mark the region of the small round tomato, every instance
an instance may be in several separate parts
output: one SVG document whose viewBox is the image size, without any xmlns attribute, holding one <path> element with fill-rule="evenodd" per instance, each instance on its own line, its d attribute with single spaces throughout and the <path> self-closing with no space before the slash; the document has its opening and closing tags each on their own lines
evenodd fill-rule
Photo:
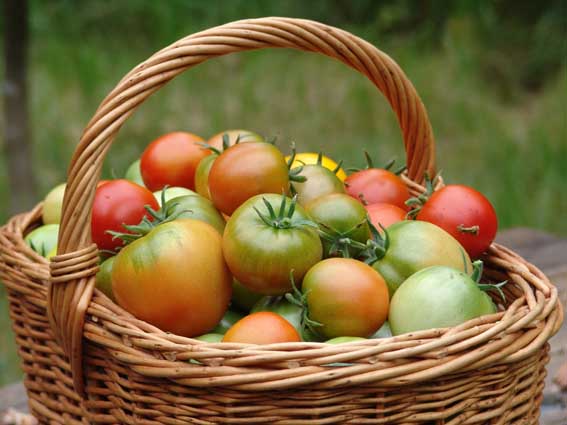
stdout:
<svg viewBox="0 0 567 425">
<path fill-rule="evenodd" d="M 213 330 L 213 333 L 221 334 L 225 334 L 233 325 L 244 317 L 243 315 L 230 309 L 229 308 L 224 315 L 221 320 Z"/>
<path fill-rule="evenodd" d="M 302 321 L 303 309 L 299 306 L 290 302 L 283 296 L 265 296 L 256 303 L 251 310 L 251 313 L 262 311 L 269 311 L 278 314 L 287 320 L 298 332 L 301 336 L 302 330 Z"/>
<path fill-rule="evenodd" d="M 298 196 L 298 203 L 303 206 L 307 205 L 311 202 L 325 195 L 336 193 L 345 193 L 345 188 L 343 183 L 333 172 L 322 166 L 318 165 L 305 165 L 297 175 L 307 179 L 303 182 L 297 182 L 295 181 L 291 183 L 293 190 Z"/>
<path fill-rule="evenodd" d="M 395 205 L 407 211 L 405 203 L 411 196 L 404 182 L 400 177 L 388 170 L 375 168 L 369 168 L 353 173 L 346 178 L 345 183 L 347 193 L 354 198 L 369 204 L 380 203 L 386 203 Z"/>
<path fill-rule="evenodd" d="M 442 228 L 458 240 L 472 258 L 477 258 L 486 251 L 495 238 L 498 226 L 498 222 L 495 210 L 486 197 L 474 189 L 463 185 L 447 185 L 432 194 L 419 211 L 416 218 L 425 221 L 432 223 Z"/>
<path fill-rule="evenodd" d="M 460 244 L 448 233 L 439 227 L 427 222 L 406 220 L 391 225 L 387 230 L 389 242 L 382 257 L 373 263 L 373 267 L 383 276 L 387 283 L 391 297 L 406 278 L 422 269 L 436 265 L 448 266 L 464 272 L 472 273 L 473 269 L 469 256 Z"/>
<path fill-rule="evenodd" d="M 112 256 L 102 262 L 100 266 L 99 270 L 96 275 L 95 284 L 96 288 L 102 292 L 113 301 L 115 300 L 112 290 L 112 283 L 111 274 L 113 265 L 116 257 Z"/>
<path fill-rule="evenodd" d="M 475 282 L 468 275 L 452 268 L 443 266 L 434 266 L 423 269 L 414 274 L 404 281 L 392 298 L 389 316 L 389 321 L 393 335 L 397 335 L 421 330 L 456 326 L 476 317 L 493 313 L 493 305 L 488 304 L 484 294 Z"/>
<path fill-rule="evenodd" d="M 31 249 L 44 257 L 45 257 L 56 247 L 58 239 L 59 224 L 49 224 L 38 227 L 25 236 L 24 240 Z"/>
<path fill-rule="evenodd" d="M 238 139 L 239 143 L 246 142 L 265 142 L 264 138 L 256 133 L 248 130 L 238 129 L 231 130 L 226 130 L 218 133 L 211 137 L 207 142 L 207 144 L 218 150 L 223 150 L 223 138 L 225 134 L 229 137 L 229 146 L 234 145 Z"/>
<path fill-rule="evenodd" d="M 221 237 L 213 227 L 201 221 L 190 219 L 179 219 L 157 226 L 146 235 L 123 248 L 117 255 L 112 270 L 112 289 L 118 304 L 137 317 L 165 331 L 188 337 L 198 336 L 210 331 L 218 324 L 226 311 L 230 300 L 232 278 L 223 257 Z"/>
<path fill-rule="evenodd" d="M 270 344 L 288 342 L 300 342 L 301 338 L 296 330 L 286 319 L 275 313 L 263 311 L 251 314 L 243 318 L 227 331 L 222 341 L 227 342 L 254 344 Z"/>
<path fill-rule="evenodd" d="M 301 153 L 296 153 L 294 161 L 291 165 L 291 169 L 304 165 L 317 164 L 319 160 L 319 154 L 311 152 L 305 152 Z M 343 181 L 347 178 L 345 171 L 332 159 L 324 155 L 321 155 L 321 165 L 326 168 L 334 172 L 339 179 L 339 180 Z M 290 160 L 291 156 L 287 156 L 286 161 Z"/>
<path fill-rule="evenodd" d="M 327 234 L 327 237 L 323 237 L 324 257 L 340 255 L 352 257 L 356 255 L 358 251 L 342 241 L 346 238 L 362 243 L 366 243 L 370 236 L 370 230 L 366 219 L 367 213 L 362 204 L 345 194 L 331 194 L 319 198 L 307 205 L 306 210 L 309 215 L 320 227 L 321 231 Z"/>
<path fill-rule="evenodd" d="M 126 232 L 122 224 L 133 225 L 138 224 L 144 216 L 149 216 L 145 208 L 146 204 L 156 210 L 160 207 L 152 193 L 147 189 L 125 179 L 119 179 L 110 181 L 97 188 L 94 199 L 92 212 L 91 227 L 91 233 L 93 241 L 97 245 L 100 250 L 113 250 L 123 244 L 121 240 L 113 238 L 107 231 Z"/>
<path fill-rule="evenodd" d="M 160 207 L 162 207 L 162 198 L 165 198 L 166 203 L 172 199 L 184 196 L 196 196 L 197 193 L 189 189 L 181 187 L 168 187 L 165 189 L 153 192 L 154 196 Z"/>
<path fill-rule="evenodd" d="M 282 153 L 273 145 L 263 142 L 251 142 L 234 145 L 222 153 L 214 162 L 209 174 L 209 186 L 212 199 L 216 207 L 225 214 L 230 215 L 242 204 L 248 199 L 258 194 L 273 193 L 280 194 L 289 192 L 289 171 Z"/>
<path fill-rule="evenodd" d="M 232 292 L 232 304 L 241 311 L 248 313 L 259 300 L 265 296 L 263 295 L 252 291 L 242 284 L 235 279 L 233 279 Z"/>
<path fill-rule="evenodd" d="M 196 194 L 192 195 L 175 197 L 166 202 L 165 208 L 164 208 L 168 215 L 178 214 L 177 218 L 190 218 L 204 221 L 212 226 L 222 235 L 225 227 L 225 221 L 221 214 L 215 208 L 211 201 L 199 195 Z"/>
<path fill-rule="evenodd" d="M 345 336 L 367 337 L 375 333 L 387 319 L 389 302 L 388 289 L 384 280 L 373 268 L 362 262 L 347 258 L 331 258 L 319 262 L 308 271 L 303 280 L 302 291 L 307 301 L 307 310 L 312 321 L 318 322 L 322 325 L 315 328 L 317 332 L 326 338 Z"/>
<path fill-rule="evenodd" d="M 279 295 L 291 290 L 290 271 L 293 270 L 295 279 L 299 282 L 308 269 L 322 259 L 322 248 L 318 233 L 312 225 L 306 223 L 309 217 L 304 210 L 293 201 L 281 195 L 267 194 L 253 197 L 236 210 L 227 223 L 223 238 L 223 250 L 226 261 L 234 277 L 243 285 L 252 291 L 266 295 Z"/>
<path fill-rule="evenodd" d="M 165 186 L 175 186 L 195 189 L 194 182 L 195 172 L 199 162 L 206 156 L 211 154 L 210 150 L 199 145 L 205 141 L 195 134 L 184 132 L 173 132 L 164 135 L 150 143 L 143 152 L 140 165 L 142 178 L 146 187 L 152 191 L 160 190 Z"/>
<path fill-rule="evenodd" d="M 66 184 L 64 183 L 56 186 L 48 193 L 44 199 L 42 209 L 42 220 L 44 224 L 59 224 L 61 217 L 63 200 Z"/>
<path fill-rule="evenodd" d="M 406 211 L 395 205 L 382 203 L 366 205 L 365 207 L 371 222 L 379 231 L 381 226 L 386 228 L 395 223 L 406 219 Z"/>
<path fill-rule="evenodd" d="M 141 186 L 144 186 L 143 178 L 142 178 L 140 165 L 141 161 L 139 158 L 138 160 L 134 161 L 128 168 L 125 174 L 124 178 L 133 182 Z"/>
<path fill-rule="evenodd" d="M 195 174 L 195 188 L 198 194 L 208 199 L 211 199 L 211 196 L 208 182 L 210 171 L 217 156 L 215 153 L 204 158 L 200 161 Z"/>
</svg>

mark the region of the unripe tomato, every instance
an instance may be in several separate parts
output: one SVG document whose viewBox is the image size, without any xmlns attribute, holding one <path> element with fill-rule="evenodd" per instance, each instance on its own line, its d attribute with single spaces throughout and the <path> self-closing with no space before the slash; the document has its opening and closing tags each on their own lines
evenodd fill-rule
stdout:
<svg viewBox="0 0 567 425">
<path fill-rule="evenodd" d="M 486 251 L 495 238 L 498 226 L 498 222 L 495 210 L 486 197 L 474 189 L 463 185 L 447 185 L 432 194 L 421 208 L 416 218 L 425 221 L 432 223 L 442 228 L 458 240 L 472 258 L 477 258 Z"/>
<path fill-rule="evenodd" d="M 49 224 L 38 227 L 25 236 L 24 240 L 31 249 L 47 259 L 47 255 L 57 246 L 59 224 Z"/>
<path fill-rule="evenodd" d="M 164 135 L 155 140 L 148 145 L 141 156 L 141 173 L 145 186 L 152 191 L 161 190 L 165 185 L 183 187 L 193 190 L 195 188 L 194 183 L 195 172 L 200 160 L 212 152 L 198 144 L 205 141 L 202 138 L 194 134 L 186 132 L 173 132 Z"/>
<path fill-rule="evenodd" d="M 66 184 L 64 183 L 58 185 L 51 190 L 46 196 L 43 202 L 42 213 L 42 220 L 44 224 L 59 224 L 61 219 L 62 208 L 63 200 Z"/>
<path fill-rule="evenodd" d="M 209 333 L 193 338 L 204 342 L 215 343 L 221 342 L 224 336 L 223 334 L 213 333 Z M 194 361 L 196 362 L 194 363 L 200 363 L 198 362 Z"/>
<path fill-rule="evenodd" d="M 293 326 L 285 319 L 276 313 L 268 312 L 258 312 L 248 315 L 239 321 L 227 331 L 222 341 L 225 342 L 232 342 L 254 344 L 268 344 L 288 342 L 300 342 L 301 338 Z"/>
<path fill-rule="evenodd" d="M 204 158 L 200 161 L 195 174 L 195 188 L 198 194 L 210 200 L 211 198 L 208 180 L 210 171 L 217 156 L 215 153 Z"/>
<path fill-rule="evenodd" d="M 144 186 L 143 178 L 142 178 L 140 165 L 141 161 L 142 160 L 138 159 L 132 163 L 131 164 L 128 168 L 125 174 L 124 178 L 133 182 L 141 186 Z"/>
<path fill-rule="evenodd" d="M 336 337 L 325 341 L 325 343 L 330 344 L 341 344 L 345 343 L 362 341 L 367 340 L 367 338 L 357 337 L 343 336 L 339 336 L 341 337 Z"/>
<path fill-rule="evenodd" d="M 308 152 L 296 153 L 294 161 L 291 165 L 291 169 L 304 165 L 317 164 L 319 155 L 318 153 Z M 337 169 L 338 165 L 334 160 L 322 154 L 321 159 L 321 165 L 327 169 L 333 171 L 333 172 Z M 338 168 L 336 175 L 339 179 L 339 180 L 344 181 L 347 177 L 345 172 L 342 168 Z M 286 156 L 286 161 L 290 161 L 289 160 L 291 156 Z"/>
<path fill-rule="evenodd" d="M 345 194 L 345 188 L 343 183 L 333 172 L 322 166 L 318 165 L 305 165 L 298 175 L 307 179 L 305 182 L 294 182 L 291 184 L 295 192 L 298 196 L 298 203 L 303 206 L 306 206 L 313 201 L 323 196 L 335 193 Z"/>
<path fill-rule="evenodd" d="M 165 197 L 165 201 L 166 203 L 172 199 L 184 196 L 197 195 L 197 193 L 189 189 L 181 187 L 168 187 L 165 191 L 165 195 L 162 190 L 156 191 L 153 193 L 159 206 L 162 207 L 162 197 Z"/>
<path fill-rule="evenodd" d="M 165 209 L 169 214 L 178 214 L 177 218 L 190 218 L 203 221 L 211 225 L 222 235 L 225 227 L 225 221 L 221 214 L 215 208 L 211 201 L 199 195 L 195 194 L 194 195 L 182 196 L 173 198 L 166 202 Z"/>
<path fill-rule="evenodd" d="M 407 212 L 395 205 L 383 203 L 378 203 L 365 206 L 372 224 L 380 231 L 382 226 L 386 228 L 393 224 L 406 219 Z"/>
<path fill-rule="evenodd" d="M 405 210 L 408 209 L 404 202 L 409 199 L 410 194 L 405 184 L 399 176 L 385 169 L 373 168 L 369 168 L 354 173 L 346 178 L 345 183 L 347 193 L 354 198 L 369 204 L 380 203 L 386 203 L 395 205 Z"/>
<path fill-rule="evenodd" d="M 95 284 L 96 288 L 102 292 L 108 297 L 112 300 L 115 301 L 114 295 L 112 291 L 112 281 L 111 277 L 112 269 L 116 257 L 112 256 L 102 262 L 99 270 L 96 275 Z"/>
<path fill-rule="evenodd" d="M 235 145 L 237 138 L 239 141 L 239 143 L 246 142 L 265 142 L 264 138 L 256 133 L 248 130 L 238 129 L 231 130 L 226 130 L 218 133 L 211 137 L 207 142 L 207 144 L 221 151 L 223 147 L 223 136 L 226 134 L 229 138 L 229 146 Z"/>
<path fill-rule="evenodd" d="M 214 162 L 209 174 L 209 188 L 214 205 L 223 213 L 230 215 L 244 202 L 255 195 L 270 193 L 280 194 L 289 192 L 289 171 L 282 153 L 274 146 L 268 143 L 260 142 L 261 143 L 252 142 L 234 145 L 222 153 Z"/>
</svg>

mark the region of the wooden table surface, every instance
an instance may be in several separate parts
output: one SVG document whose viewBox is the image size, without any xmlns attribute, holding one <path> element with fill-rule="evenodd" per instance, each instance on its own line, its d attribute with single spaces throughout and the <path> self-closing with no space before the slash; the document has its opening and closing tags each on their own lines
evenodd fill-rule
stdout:
<svg viewBox="0 0 567 425">
<path fill-rule="evenodd" d="M 567 309 L 567 239 L 559 238 L 550 234 L 526 228 L 516 228 L 501 232 L 498 236 L 497 241 L 509 247 L 540 268 L 555 283 L 559 290 L 560 298 L 563 304 Z M 562 365 L 567 365 L 567 324 L 564 324 L 558 333 L 551 339 L 551 360 L 548 366 L 548 373 L 546 381 L 540 424 L 545 425 L 567 425 L 567 388 L 563 392 L 554 381 Z M 23 412 L 28 411 L 25 389 L 20 381 L 0 389 L 0 425 L 5 412 L 10 408 Z"/>
</svg>

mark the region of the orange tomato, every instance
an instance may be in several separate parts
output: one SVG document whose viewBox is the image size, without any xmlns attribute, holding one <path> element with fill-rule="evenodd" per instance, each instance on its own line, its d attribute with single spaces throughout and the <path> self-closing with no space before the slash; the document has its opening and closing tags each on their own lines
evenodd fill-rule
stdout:
<svg viewBox="0 0 567 425">
<path fill-rule="evenodd" d="M 377 203 L 365 206 L 366 209 L 370 218 L 371 223 L 380 231 L 381 229 L 380 224 L 386 228 L 392 224 L 406 219 L 406 211 L 395 205 L 384 203 Z"/>
<path fill-rule="evenodd" d="M 225 342 L 233 342 L 255 344 L 269 344 L 285 342 L 300 342 L 301 338 L 297 331 L 288 321 L 278 314 L 270 312 L 263 311 L 248 315 L 233 325 L 226 333 L 222 341 Z"/>
</svg>

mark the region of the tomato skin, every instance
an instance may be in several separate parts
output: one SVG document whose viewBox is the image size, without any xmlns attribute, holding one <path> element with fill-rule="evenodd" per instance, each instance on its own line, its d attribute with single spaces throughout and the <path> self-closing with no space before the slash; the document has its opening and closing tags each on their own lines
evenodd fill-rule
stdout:
<svg viewBox="0 0 567 425">
<path fill-rule="evenodd" d="M 213 333 L 208 333 L 194 338 L 197 340 L 210 343 L 216 343 L 221 342 L 224 336 L 223 334 Z M 195 361 L 195 363 L 200 363 L 196 361 Z"/>
<path fill-rule="evenodd" d="M 222 150 L 223 146 L 223 137 L 226 133 L 229 137 L 229 146 L 234 145 L 238 137 L 239 139 L 239 143 L 248 142 L 265 142 L 264 138 L 256 133 L 248 130 L 238 129 L 234 129 L 230 130 L 226 130 L 218 133 L 211 137 L 206 143 L 219 150 Z"/>
<path fill-rule="evenodd" d="M 451 267 L 460 271 L 472 273 L 473 268 L 469 256 L 460 244 L 449 234 L 439 227 L 427 222 L 406 220 L 393 224 L 388 228 L 389 246 L 384 256 L 372 265 L 386 280 L 391 296 L 395 293 L 399 286 L 409 277 L 418 271 L 431 266 L 439 265 Z"/>
<path fill-rule="evenodd" d="M 232 327 L 228 330 L 223 338 L 222 342 L 232 342 L 254 344 L 268 344 L 290 342 L 300 342 L 301 338 L 296 330 L 286 319 L 275 313 L 263 311 L 248 315 L 239 321 Z"/>
<path fill-rule="evenodd" d="M 133 182 L 141 186 L 144 186 L 143 177 L 142 179 L 141 170 L 141 159 L 137 159 L 137 160 L 130 164 L 124 176 L 124 178 Z"/>
<path fill-rule="evenodd" d="M 232 279 L 222 254 L 221 237 L 213 227 L 201 221 L 190 219 L 179 219 L 158 226 L 143 237 L 126 246 L 117 254 L 111 275 L 113 292 L 118 304 L 140 319 L 152 324 L 165 331 L 188 337 L 198 336 L 211 331 L 219 322 L 225 313 L 230 300 Z"/>
<path fill-rule="evenodd" d="M 168 187 L 165 191 L 165 201 L 166 203 L 172 199 L 184 196 L 188 196 L 192 195 L 196 197 L 197 193 L 189 189 L 181 187 Z M 164 195 L 162 190 L 153 192 L 154 196 L 160 207 L 162 206 L 162 198 Z"/>
<path fill-rule="evenodd" d="M 217 230 L 222 237 L 225 226 L 225 221 L 221 214 L 217 211 L 211 201 L 201 196 L 195 194 L 193 195 L 182 196 L 173 198 L 166 202 L 165 210 L 174 214 L 179 214 L 177 218 L 189 218 L 203 221 L 209 224 Z"/>
<path fill-rule="evenodd" d="M 392 298 L 389 316 L 389 322 L 394 336 L 402 334 L 421 330 L 457 326 L 468 320 L 493 312 L 491 307 L 486 302 L 485 296 L 476 283 L 468 275 L 452 268 L 443 266 L 433 266 L 421 270 L 404 281 Z"/>
<path fill-rule="evenodd" d="M 486 251 L 495 238 L 498 227 L 497 215 L 493 207 L 486 197 L 474 189 L 463 185 L 447 185 L 432 194 L 415 218 L 435 224 L 449 233 L 460 242 L 472 258 L 478 258 Z M 478 225 L 478 234 L 460 231 L 461 227 L 469 228 Z"/>
<path fill-rule="evenodd" d="M 97 245 L 100 250 L 113 250 L 122 245 L 122 241 L 118 239 L 113 240 L 112 236 L 105 232 L 109 230 L 121 232 L 125 232 L 123 224 L 135 225 L 139 223 L 143 217 L 149 215 L 143 206 L 148 205 L 156 210 L 160 207 L 152 193 L 147 189 L 125 179 L 119 179 L 110 181 L 98 187 L 96 191 L 93 204 L 91 224 L 91 233 L 93 241 Z"/>
<path fill-rule="evenodd" d="M 365 206 L 372 224 L 380 231 L 382 226 L 386 228 L 395 223 L 402 221 L 406 219 L 406 211 L 393 204 L 381 203 L 376 203 Z"/>
<path fill-rule="evenodd" d="M 292 186 L 295 192 L 298 196 L 298 203 L 304 207 L 313 201 L 325 195 L 336 193 L 345 193 L 345 188 L 342 182 L 333 172 L 322 166 L 318 165 L 304 165 L 299 175 L 308 179 L 304 182 L 293 182 Z"/>
<path fill-rule="evenodd" d="M 387 203 L 395 205 L 407 211 L 408 207 L 405 205 L 405 201 L 409 199 L 410 194 L 406 186 L 401 178 L 388 170 L 375 168 L 371 168 L 355 172 L 346 178 L 345 183 L 347 193 L 355 199 L 362 200 L 369 204 L 380 203 Z"/>
<path fill-rule="evenodd" d="M 357 342 L 367 340 L 367 338 L 357 337 L 343 336 L 339 336 L 341 337 L 336 337 L 325 341 L 325 343 L 330 344 L 340 344 L 352 342 Z"/>
<path fill-rule="evenodd" d="M 319 154 L 312 152 L 304 152 L 296 154 L 294 161 L 291 165 L 291 169 L 304 165 L 317 164 Z M 338 165 L 334 160 L 324 155 L 322 157 L 321 165 L 327 169 L 334 171 Z M 336 173 L 336 175 L 342 183 L 347 178 L 345 171 L 341 168 L 339 168 Z M 292 157 L 289 155 L 285 158 L 287 162 Z"/>
<path fill-rule="evenodd" d="M 252 291 L 242 284 L 235 279 L 233 279 L 232 292 L 232 304 L 242 312 L 248 313 L 260 299 L 264 297 L 264 295 L 257 293 Z"/>
<path fill-rule="evenodd" d="M 217 157 L 215 153 L 204 158 L 200 161 L 195 174 L 195 188 L 198 194 L 210 200 L 211 197 L 208 180 L 211 168 L 213 164 Z"/>
<path fill-rule="evenodd" d="M 42 256 L 46 258 L 57 245 L 59 228 L 59 224 L 46 224 L 35 229 L 25 236 L 24 240 L 30 248 Z"/>
<path fill-rule="evenodd" d="M 44 199 L 43 203 L 42 212 L 42 220 L 44 224 L 59 224 L 61 218 L 63 199 L 66 186 L 67 184 L 63 183 L 56 186 L 48 193 Z"/>
<path fill-rule="evenodd" d="M 102 262 L 100 266 L 99 270 L 96 275 L 95 284 L 96 288 L 102 292 L 108 297 L 112 300 L 115 301 L 114 295 L 112 291 L 112 281 L 111 276 L 112 270 L 116 257 L 112 256 Z"/>
<path fill-rule="evenodd" d="M 302 225 L 295 227 L 279 229 L 268 225 L 260 218 L 254 208 L 264 214 L 269 213 L 262 199 L 266 199 L 272 206 L 276 214 L 279 214 L 282 195 L 267 194 L 254 196 L 237 209 L 228 221 L 223 236 L 223 250 L 226 261 L 234 277 L 243 285 L 254 292 L 266 295 L 279 295 L 291 290 L 290 270 L 294 270 L 294 279 L 299 283 L 308 269 L 322 259 L 322 246 L 317 230 L 310 226 Z M 291 219 L 292 223 L 310 218 L 300 205 L 296 205 L 293 215 Z M 285 211 L 289 211 L 290 199 L 288 199 Z"/>
<path fill-rule="evenodd" d="M 234 145 L 222 153 L 214 162 L 209 174 L 209 188 L 213 202 L 218 209 L 229 216 L 242 204 L 248 199 L 258 194 L 273 193 L 280 194 L 289 192 L 289 171 L 282 153 L 274 146 L 268 143 L 251 142 Z"/>
<path fill-rule="evenodd" d="M 284 296 L 264 296 L 251 308 L 251 313 L 262 311 L 269 311 L 277 314 L 281 316 L 285 319 L 296 329 L 299 334 L 301 334 L 301 322 L 303 310 L 302 308 L 286 300 Z"/>
<path fill-rule="evenodd" d="M 332 338 L 346 335 L 356 337 L 367 337 L 375 333 L 387 319 L 389 302 L 388 289 L 384 279 L 371 267 L 364 263 L 353 259 L 345 258 L 330 258 L 320 262 L 310 269 L 303 279 L 302 293 L 306 294 L 309 318 L 324 325 L 316 328 L 317 332 L 326 338 Z"/>
<path fill-rule="evenodd" d="M 174 132 L 163 135 L 149 144 L 144 151 L 141 157 L 140 169 L 145 186 L 152 191 L 162 190 L 165 185 L 183 187 L 193 190 L 195 173 L 197 166 L 201 159 L 211 154 L 211 151 L 199 145 L 200 142 L 205 142 L 202 138 L 194 134 L 186 132 Z"/>
</svg>

